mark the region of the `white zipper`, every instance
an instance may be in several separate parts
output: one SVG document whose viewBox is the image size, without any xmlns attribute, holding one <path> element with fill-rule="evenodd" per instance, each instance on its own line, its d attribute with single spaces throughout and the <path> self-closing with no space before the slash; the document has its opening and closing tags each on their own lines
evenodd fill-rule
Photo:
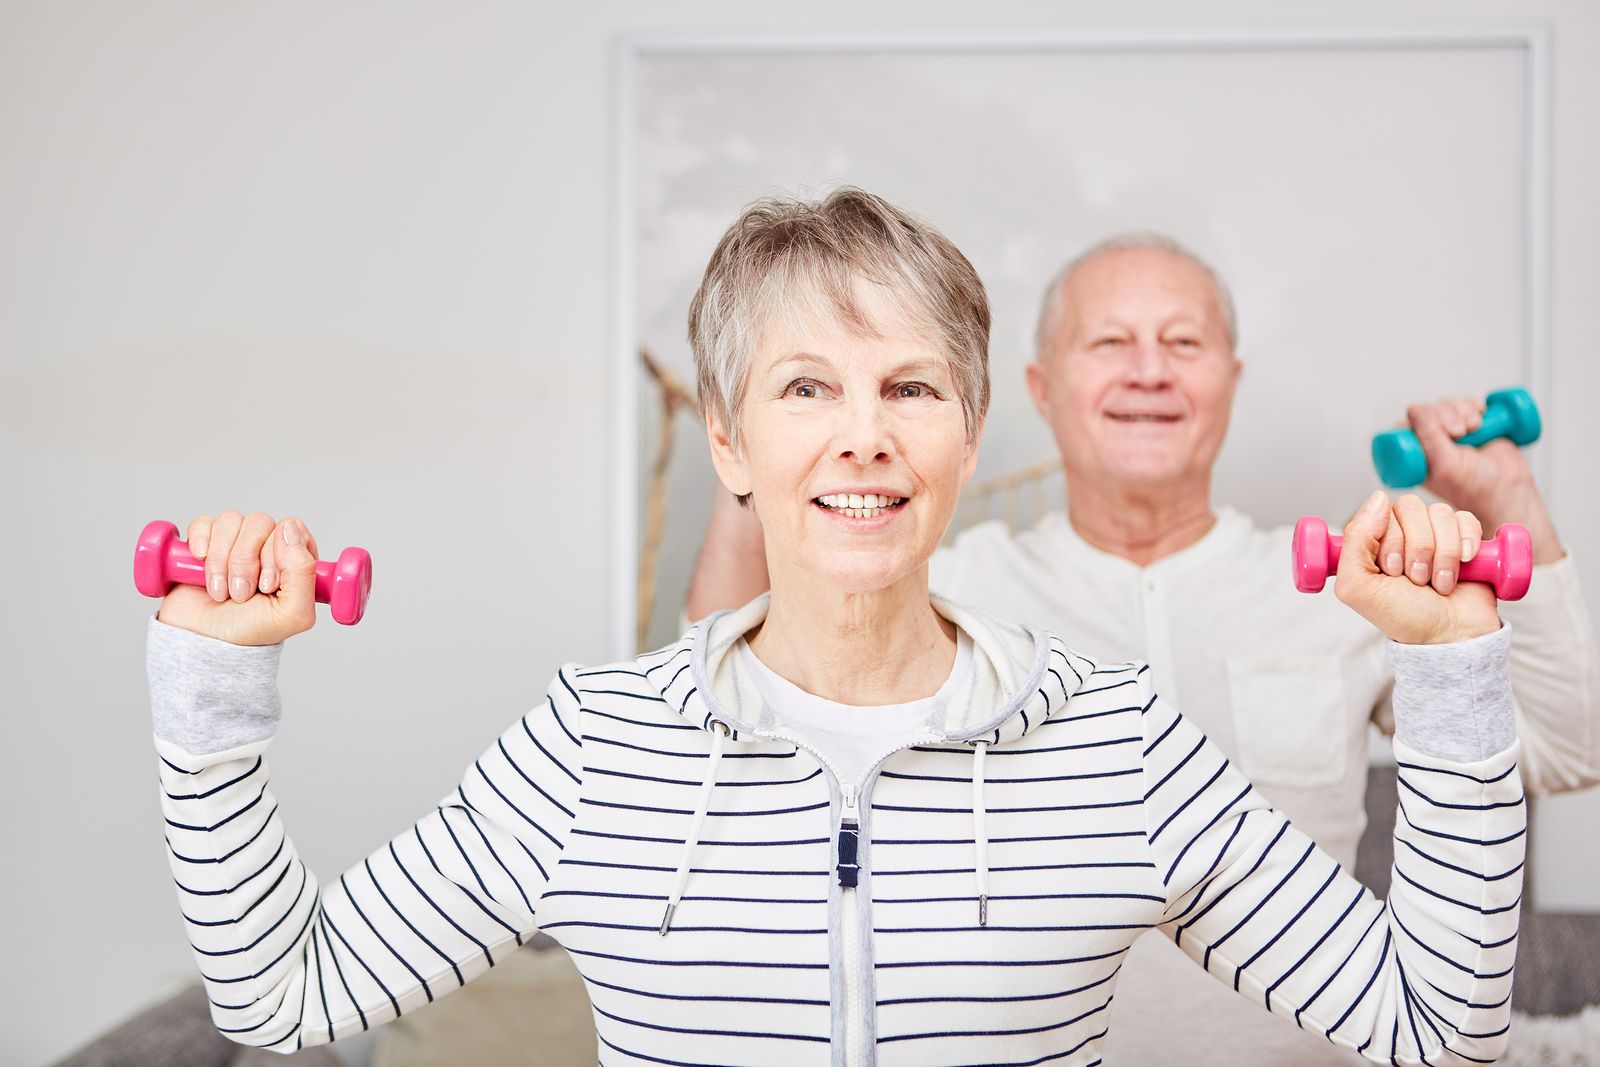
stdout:
<svg viewBox="0 0 1600 1067">
<path fill-rule="evenodd" d="M 860 1006 L 862 965 L 860 947 L 860 904 L 855 884 L 846 885 L 841 877 L 841 906 L 843 957 L 842 961 L 845 1021 L 845 1039 L 844 1062 L 847 1067 L 861 1067 L 863 1038 Z M 856 835 L 856 845 L 851 858 L 857 859 L 856 874 L 859 870 L 859 811 L 854 784 L 841 784 L 841 813 L 838 834 L 842 850 L 846 834 Z M 839 873 L 843 874 L 845 853 L 841 852 Z"/>
<path fill-rule="evenodd" d="M 860 949 L 862 928 L 861 903 L 856 886 L 841 886 L 842 952 L 841 966 L 843 974 L 845 1047 L 843 1059 L 846 1067 L 864 1067 L 874 1059 L 864 1047 L 863 1012 L 861 1006 L 863 961 Z M 861 843 L 858 783 L 846 783 L 825 755 L 801 737 L 781 730 L 757 735 L 794 744 L 815 757 L 839 787 L 841 800 L 840 822 L 835 834 L 837 848 L 849 822 L 853 825 L 857 847 L 856 869 L 858 874 Z M 916 745 L 943 743 L 947 740 L 943 735 L 932 733 L 910 739 L 880 756 L 871 766 L 863 780 L 867 780 L 889 758 Z"/>
</svg>

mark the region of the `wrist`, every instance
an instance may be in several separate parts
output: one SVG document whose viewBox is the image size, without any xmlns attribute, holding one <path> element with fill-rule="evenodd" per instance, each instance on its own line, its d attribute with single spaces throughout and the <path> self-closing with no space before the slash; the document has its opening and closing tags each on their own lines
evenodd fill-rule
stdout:
<svg viewBox="0 0 1600 1067">
<path fill-rule="evenodd" d="M 1484 525 L 1487 533 L 1495 526 L 1508 522 L 1528 524 L 1530 519 L 1546 512 L 1542 497 L 1531 476 L 1519 476 L 1508 479 L 1496 479 L 1482 494 L 1464 495 L 1462 500 L 1451 502 L 1458 508 L 1472 512 Z"/>
<path fill-rule="evenodd" d="M 1501 628 L 1501 623 L 1497 617 L 1488 622 L 1453 626 L 1423 640 L 1415 642 L 1400 642 L 1424 645 L 1437 645 L 1456 644 L 1470 641 L 1490 635 Z"/>
<path fill-rule="evenodd" d="M 1565 553 L 1542 495 L 1530 476 L 1501 486 L 1491 495 L 1486 495 L 1482 501 L 1465 502 L 1457 506 L 1474 514 L 1481 522 L 1485 538 L 1492 538 L 1500 526 L 1509 523 L 1520 524 L 1528 529 L 1534 549 L 1533 562 L 1537 565 L 1553 563 L 1564 557 Z"/>
<path fill-rule="evenodd" d="M 1391 643 L 1385 651 L 1395 679 L 1393 695 L 1397 739 L 1421 754 L 1462 763 L 1474 763 L 1512 748 L 1516 739 L 1509 659 L 1510 632 L 1502 627 L 1495 632 L 1461 644 L 1427 648 Z"/>
</svg>

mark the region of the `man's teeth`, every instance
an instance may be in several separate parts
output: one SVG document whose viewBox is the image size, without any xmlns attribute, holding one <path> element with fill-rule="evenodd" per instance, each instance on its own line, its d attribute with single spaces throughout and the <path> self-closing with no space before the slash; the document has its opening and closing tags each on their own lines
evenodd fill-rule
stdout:
<svg viewBox="0 0 1600 1067">
<path fill-rule="evenodd" d="M 901 498 L 875 494 L 832 494 L 819 497 L 817 501 L 827 507 L 857 518 L 869 518 L 878 516 L 888 509 L 902 503 L 905 498 Z"/>
</svg>

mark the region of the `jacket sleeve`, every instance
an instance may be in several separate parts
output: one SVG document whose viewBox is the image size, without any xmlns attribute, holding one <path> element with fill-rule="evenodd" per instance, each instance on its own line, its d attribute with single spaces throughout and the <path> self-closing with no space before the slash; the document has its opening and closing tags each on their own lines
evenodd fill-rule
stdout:
<svg viewBox="0 0 1600 1067">
<path fill-rule="evenodd" d="M 1493 1061 L 1506 1050 L 1524 856 L 1525 807 L 1517 765 L 1508 664 L 1509 630 L 1446 647 L 1388 646 L 1394 672 L 1400 793 L 1392 890 L 1381 901 L 1271 807 L 1199 730 L 1152 693 L 1144 717 L 1147 832 L 1167 898 L 1161 929 L 1209 973 L 1268 1009 L 1378 1063 L 1443 1065 Z"/>
<path fill-rule="evenodd" d="M 1557 562 L 1536 568 L 1528 594 L 1523 600 L 1500 604 L 1500 614 L 1513 629 L 1511 652 L 1512 678 L 1517 708 L 1517 731 L 1523 745 L 1520 765 L 1528 789 L 1534 793 L 1556 793 L 1600 784 L 1600 649 L 1571 555 Z"/>
<path fill-rule="evenodd" d="M 276 664 L 280 647 L 244 649 L 150 620 L 147 654 L 168 852 L 181 910 L 219 1031 L 236 1041 L 285 1053 L 368 1029 L 458 988 L 522 944 L 536 926 L 535 905 L 555 869 L 576 811 L 581 765 L 576 692 L 563 668 L 544 703 L 513 725 L 468 769 L 459 786 L 413 825 L 326 885 L 300 861 L 278 811 L 264 754 L 277 720 Z"/>
</svg>

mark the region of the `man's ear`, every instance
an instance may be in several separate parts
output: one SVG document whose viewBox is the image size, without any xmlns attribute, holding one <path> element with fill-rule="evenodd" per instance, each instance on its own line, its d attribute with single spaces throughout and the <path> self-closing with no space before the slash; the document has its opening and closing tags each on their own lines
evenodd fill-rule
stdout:
<svg viewBox="0 0 1600 1067">
<path fill-rule="evenodd" d="M 708 411 L 706 418 L 707 437 L 713 465 L 719 478 L 725 487 L 736 496 L 745 496 L 751 492 L 747 467 L 738 448 L 730 441 L 725 424 L 717 414 Z"/>
<path fill-rule="evenodd" d="M 1031 361 L 1025 365 L 1025 378 L 1028 390 L 1033 400 L 1037 413 L 1048 422 L 1050 418 L 1048 404 L 1048 381 L 1046 369 L 1038 361 Z"/>
</svg>

